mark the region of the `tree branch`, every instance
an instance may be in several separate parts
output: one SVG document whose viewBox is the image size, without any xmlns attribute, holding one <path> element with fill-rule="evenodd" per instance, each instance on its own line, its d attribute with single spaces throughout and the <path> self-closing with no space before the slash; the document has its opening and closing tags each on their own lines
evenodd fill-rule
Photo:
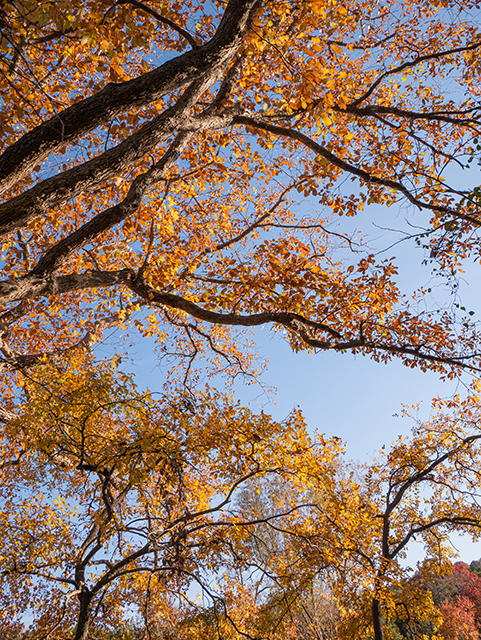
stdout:
<svg viewBox="0 0 481 640">
<path fill-rule="evenodd" d="M 223 69 L 219 67 L 207 75 L 193 82 L 174 105 L 146 124 L 121 143 L 86 162 L 44 180 L 30 189 L 0 205 L 0 235 L 4 234 L 23 226 L 31 219 L 55 207 L 61 206 L 92 187 L 130 168 L 134 162 L 176 133 L 224 127 L 232 121 L 233 113 L 226 116 L 215 116 L 207 115 L 196 117 L 189 116 L 191 109 L 206 90 L 219 79 Z"/>
<path fill-rule="evenodd" d="M 469 51 L 473 51 L 481 47 L 481 42 L 477 42 L 472 44 L 429 54 L 417 55 L 415 59 L 404 63 L 398 66 L 388 70 L 379 76 L 371 85 L 367 91 L 354 101 L 347 106 L 349 107 L 355 107 L 368 98 L 382 82 L 387 77 L 401 72 L 409 68 L 413 68 L 419 64 L 431 60 L 437 59 L 458 53 L 463 53 Z"/>
<path fill-rule="evenodd" d="M 163 24 L 171 28 L 189 42 L 193 49 L 197 48 L 200 46 L 192 35 L 180 26 L 168 18 L 162 15 L 153 9 L 142 3 L 137 0 L 117 0 L 116 4 L 120 5 L 125 4 L 129 4 L 147 13 Z"/>
<path fill-rule="evenodd" d="M 206 44 L 168 61 L 159 67 L 137 78 L 118 84 L 110 83 L 102 90 L 90 97 L 74 104 L 24 135 L 15 143 L 6 149 L 0 157 L 0 193 L 3 193 L 24 177 L 33 167 L 62 146 L 72 143 L 97 127 L 127 112 L 150 103 L 204 75 L 208 75 L 213 68 L 222 67 L 233 58 L 241 41 L 250 18 L 260 4 L 260 0 L 229 0 L 220 24 L 213 38 Z"/>
<path fill-rule="evenodd" d="M 330 163 L 344 171 L 357 176 L 368 184 L 377 184 L 402 193 L 407 200 L 419 208 L 441 213 L 465 220 L 477 227 L 481 226 L 481 220 L 445 206 L 428 203 L 417 198 L 400 182 L 387 178 L 382 178 L 374 175 L 341 159 L 330 151 L 304 134 L 293 129 L 272 124 L 256 117 L 240 115 L 234 117 L 234 122 L 256 128 L 298 141 L 318 155 L 324 158 Z"/>
</svg>

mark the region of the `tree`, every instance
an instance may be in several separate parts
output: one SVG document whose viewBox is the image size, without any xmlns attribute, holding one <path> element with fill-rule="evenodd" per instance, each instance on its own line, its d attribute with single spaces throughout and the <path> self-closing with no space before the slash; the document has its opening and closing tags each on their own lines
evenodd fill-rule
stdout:
<svg viewBox="0 0 481 640">
<path fill-rule="evenodd" d="M 18 369 L 30 370 L 42 357 L 92 345 L 109 326 L 136 327 L 142 334 L 154 337 L 162 354 L 177 354 L 189 372 L 195 356 L 211 353 L 215 365 L 234 375 L 249 368 L 250 356 L 231 339 L 232 329 L 270 324 L 284 331 L 293 348 L 361 352 L 383 361 L 398 355 L 407 366 L 430 367 L 451 375 L 462 366 L 479 368 L 478 334 L 469 317 L 458 326 L 454 314 L 430 309 L 426 290 L 405 297 L 395 284 L 396 268 L 392 261 L 376 262 L 373 256 L 348 254 L 353 240 L 328 226 L 332 217 L 357 214 L 368 204 L 393 205 L 404 201 L 428 215 L 420 220 L 437 239 L 436 255 L 449 254 L 442 238 L 467 236 L 480 225 L 477 204 L 442 178 L 446 167 L 465 163 L 475 152 L 480 119 L 476 85 L 479 74 L 479 35 L 469 13 L 477 4 L 457 1 L 377 2 L 232 0 L 228 2 L 159 3 L 134 0 L 45 1 L 7 0 L 0 12 L 0 124 L 2 133 L 0 226 L 4 276 L 0 286 L 4 396 L 14 395 Z M 457 89 L 444 97 L 437 81 L 453 73 Z M 295 204 L 300 195 L 314 208 L 312 215 L 298 212 Z M 347 177 L 356 182 L 351 190 L 341 188 Z"/>
<path fill-rule="evenodd" d="M 311 525 L 311 543 L 329 551 L 321 554 L 321 563 L 330 558 L 330 572 L 337 571 L 340 579 L 333 582 L 332 599 L 339 606 L 340 618 L 339 636 L 343 638 L 399 638 L 399 628 L 412 636 L 435 633 L 444 623 L 443 632 L 450 638 L 454 628 L 448 618 L 455 610 L 458 621 L 464 620 L 466 637 L 474 637 L 479 605 L 479 579 L 466 568 L 455 566 L 456 574 L 440 581 L 439 575 L 451 573 L 449 538 L 453 532 L 467 533 L 478 540 L 481 532 L 481 513 L 479 503 L 479 480 L 481 450 L 479 384 L 467 401 L 456 399 L 446 404 L 439 402 L 438 411 L 429 422 L 416 424 L 411 438 L 399 437 L 379 461 L 365 465 L 338 465 L 338 473 L 319 479 L 316 503 L 318 507 Z M 415 579 L 406 561 L 407 550 L 414 540 L 423 542 L 426 557 Z M 452 599 L 440 598 L 430 585 L 445 585 Z M 310 557 L 311 570 L 315 576 L 316 556 L 314 552 Z"/>
<path fill-rule="evenodd" d="M 217 392 L 199 394 L 195 405 L 191 394 L 180 393 L 157 398 L 148 393 L 140 393 L 126 376 L 114 377 L 110 367 L 90 363 L 87 357 L 75 367 L 43 364 L 43 383 L 28 381 L 25 388 L 29 398 L 17 420 L 11 421 L 2 444 L 0 523 L 0 600 L 6 620 L 0 619 L 1 637 L 21 637 L 17 624 L 27 614 L 34 618 L 26 637 L 85 640 L 100 632 L 118 628 L 127 620 L 141 620 L 149 633 L 161 622 L 168 625 L 203 611 L 195 602 L 196 591 L 214 608 L 219 625 L 240 633 L 246 630 L 245 606 L 234 607 L 233 594 L 243 588 L 246 594 L 254 560 L 249 550 L 254 529 L 261 522 L 301 535 L 306 509 L 301 500 L 313 472 L 327 475 L 339 445 L 335 439 L 325 444 L 315 457 L 300 414 L 295 412 L 284 425 L 234 405 Z M 248 480 L 274 475 L 288 479 L 295 492 L 268 517 L 246 518 L 232 499 Z M 225 570 L 242 573 L 243 581 L 222 583 Z M 303 565 L 299 561 L 288 568 L 294 572 Z"/>
<path fill-rule="evenodd" d="M 441 604 L 441 610 L 443 617 L 443 624 L 440 629 L 441 637 L 447 640 L 478 640 L 479 636 L 475 623 L 474 604 L 467 598 L 463 596 L 458 596 L 455 602 L 445 602 Z"/>
<path fill-rule="evenodd" d="M 439 631 L 442 638 L 474 638 L 479 639 L 480 615 L 480 594 L 481 580 L 464 562 L 456 562 L 447 573 L 434 577 L 434 580 L 424 583 L 432 594 L 434 603 L 441 611 L 443 618 L 443 623 Z"/>
<path fill-rule="evenodd" d="M 215 391 L 197 395 L 185 390 L 156 398 L 149 392 L 139 394 L 130 378 L 84 353 L 83 359 L 54 364 L 47 359 L 24 384 L 25 398 L 17 398 L 16 418 L 3 427 L 0 516 L 3 634 L 18 637 L 18 622 L 25 612 L 33 612 L 35 621 L 27 636 L 84 639 L 96 629 L 113 628 L 136 615 L 149 631 L 168 623 L 187 638 L 242 637 L 298 638 L 312 634 L 348 638 L 398 638 L 399 631 L 452 635 L 454 616 L 469 638 L 479 619 L 479 578 L 460 563 L 452 575 L 440 580 L 439 575 L 451 571 L 448 541 L 452 532 L 466 532 L 478 539 L 481 529 L 478 480 L 480 471 L 479 395 L 442 404 L 431 422 L 417 424 L 411 438 L 399 438 L 380 461 L 361 467 L 345 463 L 337 437 L 313 447 L 298 411 L 283 425 L 235 405 Z M 423 541 L 427 556 L 415 580 L 404 562 L 406 551 L 414 539 Z M 202 609 L 188 596 L 193 584 L 203 592 L 210 605 Z M 129 601 L 128 612 L 118 603 Z"/>
<path fill-rule="evenodd" d="M 436 404 L 438 411 L 429 422 L 417 423 L 410 438 L 401 436 L 378 461 L 363 465 L 347 462 L 341 451 L 332 462 L 328 474 L 321 464 L 322 475 L 312 474 L 305 501 L 313 506 L 293 536 L 291 530 L 270 524 L 270 517 L 297 500 L 288 478 L 256 478 L 241 491 L 237 500 L 246 521 L 260 518 L 248 543 L 250 561 L 261 572 L 256 593 L 250 594 L 249 612 L 257 621 L 260 637 L 282 629 L 281 637 L 298 640 L 302 638 L 325 638 L 399 640 L 403 637 L 450 637 L 478 638 L 479 578 L 462 563 L 451 565 L 450 537 L 453 532 L 467 533 L 477 540 L 481 533 L 478 481 L 481 463 L 480 406 L 475 384 L 471 398 Z M 425 557 L 414 576 L 406 561 L 407 551 L 414 540 L 424 543 Z M 285 571 L 295 565 L 295 571 Z"/>
<path fill-rule="evenodd" d="M 210 354 L 213 371 L 252 373 L 251 354 L 238 342 L 234 329 L 270 324 L 284 332 L 293 349 L 363 352 L 382 362 L 398 355 L 405 364 L 455 375 L 461 367 L 477 370 L 481 366 L 478 334 L 474 322 L 430 305 L 428 290 L 405 295 L 396 284 L 396 264 L 357 250 L 356 240 L 331 226 L 332 219 L 361 212 L 365 206 L 406 203 L 420 210 L 433 256 L 451 269 L 471 250 L 479 223 L 478 198 L 449 185 L 444 170 L 475 157 L 479 132 L 479 32 L 469 15 L 477 3 L 452 0 L 389 2 L 231 0 L 227 2 L 105 0 L 7 0 L 0 9 L 0 125 L 3 145 L 0 157 L 0 226 L 4 279 L 0 282 L 3 445 L 9 477 L 3 518 L 9 523 L 16 505 L 22 536 L 19 548 L 9 539 L 21 573 L 4 558 L 6 581 L 24 580 L 22 571 L 36 571 L 15 606 L 50 601 L 38 628 L 59 622 L 58 633 L 77 622 L 77 636 L 86 635 L 93 605 L 77 560 L 76 502 L 84 506 L 84 526 L 113 536 L 114 524 L 146 505 L 136 485 L 173 482 L 187 435 L 176 432 L 178 413 L 189 415 L 189 397 L 165 400 L 165 407 L 138 393 L 127 403 L 119 356 L 99 363 L 89 355 L 105 330 L 116 327 L 154 338 L 161 354 L 181 359 L 183 381 L 190 383 L 195 359 Z M 376 466 L 359 493 L 356 476 L 338 485 L 326 470 L 322 489 L 329 519 L 343 512 L 352 528 L 324 527 L 322 552 L 331 545 L 344 563 L 371 551 L 376 559 L 366 571 L 373 607 L 375 632 L 379 638 L 380 609 L 390 612 L 389 588 L 399 574 L 396 559 L 416 529 L 400 530 L 397 543 L 384 542 L 398 509 L 382 510 Z M 391 497 L 408 495 L 407 487 L 430 481 L 422 465 L 434 463 L 432 443 L 427 437 L 424 451 L 416 440 L 419 469 L 400 444 L 397 450 L 410 464 L 389 468 L 399 484 L 390 486 Z M 101 577 L 119 568 L 115 557 L 89 573 L 107 620 L 120 615 Z M 56 477 L 70 502 L 22 502 L 17 488 L 52 487 Z M 146 535 L 145 576 L 155 564 L 156 533 L 143 512 L 140 536 Z M 45 552 L 55 587 L 43 599 L 39 565 L 23 556 L 37 558 Z M 154 456 L 168 426 L 175 434 L 167 462 Z M 122 554 L 133 543 L 116 529 L 117 538 L 103 551 Z M 166 561 L 176 564 L 180 523 L 165 547 Z M 62 583 L 78 590 L 61 621 L 57 605 L 66 598 Z M 381 553 L 361 537 L 374 517 L 374 539 L 384 541 Z M 199 445 L 206 470 L 217 445 L 209 439 Z M 85 467 L 84 426 L 89 423 L 93 462 Z M 456 88 L 444 97 L 438 81 L 452 75 Z M 86 408 L 99 410 L 101 431 L 84 417 Z M 203 493 L 192 492 L 193 510 L 202 519 Z M 276 468 L 291 468 L 281 441 Z M 215 408 L 207 395 L 197 420 Z M 216 429 L 224 448 L 216 469 L 232 454 Z M 160 433 L 145 441 L 143 430 L 155 424 Z M 86 486 L 101 506 L 91 513 Z M 170 511 L 170 497 L 160 494 L 161 510 Z M 50 545 L 53 531 L 60 549 L 58 558 Z M 297 207 L 299 198 L 313 209 L 311 215 Z M 86 532 L 82 544 L 103 544 L 104 537 L 90 541 Z M 206 471 L 202 492 L 209 492 L 211 478 Z M 198 562 L 203 546 L 184 561 Z M 242 446 L 242 465 L 254 463 Z M 227 491 L 240 479 L 232 469 Z M 216 486 L 205 509 L 215 508 Z M 112 467 L 124 478 L 112 483 Z M 225 540 L 228 553 L 235 552 L 235 543 Z M 89 375 L 79 388 L 75 376 Z M 306 540 L 313 533 L 302 520 Z M 139 578 L 139 592 L 151 588 Z M 80 577 L 68 577 L 73 566 Z"/>
<path fill-rule="evenodd" d="M 311 545 L 312 529 L 299 530 L 297 536 L 292 536 L 291 532 L 280 527 L 270 527 L 270 519 L 279 509 L 284 510 L 292 502 L 293 484 L 278 476 L 261 478 L 255 478 L 244 487 L 237 497 L 237 501 L 246 518 L 251 518 L 255 515 L 264 519 L 255 526 L 255 533 L 250 544 L 252 556 L 258 566 L 263 568 L 262 577 L 258 584 L 259 604 L 257 616 L 261 621 L 261 631 L 266 635 L 274 629 L 282 629 L 282 637 L 297 640 L 336 640 L 339 636 L 339 611 L 336 600 L 333 596 L 333 586 L 343 578 L 339 563 L 333 561 L 330 545 L 321 543 L 317 537 L 318 529 L 327 532 L 331 525 L 328 519 L 322 522 L 317 521 L 317 529 Z M 324 484 L 338 476 L 341 459 L 337 456 L 328 474 L 323 477 Z M 296 572 L 285 571 L 286 566 L 296 566 Z M 281 575 L 283 580 L 271 579 Z M 319 500 L 314 500 L 317 511 Z M 295 558 L 303 560 L 299 565 Z"/>
</svg>

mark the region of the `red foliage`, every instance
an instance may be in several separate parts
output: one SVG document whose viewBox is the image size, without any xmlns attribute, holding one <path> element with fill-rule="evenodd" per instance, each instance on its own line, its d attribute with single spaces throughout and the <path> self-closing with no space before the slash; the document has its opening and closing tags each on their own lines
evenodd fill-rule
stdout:
<svg viewBox="0 0 481 640">
<path fill-rule="evenodd" d="M 463 575 L 463 585 L 461 593 L 473 603 L 475 614 L 476 623 L 479 629 L 481 626 L 481 578 L 470 570 L 468 566 L 462 563 L 457 563 L 454 568 L 458 574 Z"/>
<path fill-rule="evenodd" d="M 453 600 L 447 600 L 440 604 L 440 608 L 443 618 L 443 624 L 439 631 L 442 638 L 446 640 L 479 640 L 479 634 L 476 626 L 475 615 L 475 606 L 471 600 L 465 596 L 459 595 Z"/>
<path fill-rule="evenodd" d="M 462 562 L 458 562 L 453 565 L 451 573 L 440 578 L 431 585 L 434 601 L 438 603 L 444 621 L 440 631 L 441 637 L 447 640 L 471 640 L 480 638 L 479 630 L 481 629 L 481 578 L 475 573 L 470 570 L 469 566 Z"/>
</svg>

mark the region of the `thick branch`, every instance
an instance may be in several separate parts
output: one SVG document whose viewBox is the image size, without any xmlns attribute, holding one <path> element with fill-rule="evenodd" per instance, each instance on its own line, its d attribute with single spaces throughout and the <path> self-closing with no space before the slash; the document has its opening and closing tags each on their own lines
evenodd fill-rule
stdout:
<svg viewBox="0 0 481 640">
<path fill-rule="evenodd" d="M 74 291 L 106 287 L 126 285 L 135 274 L 129 269 L 101 272 L 90 272 L 79 274 L 75 273 L 58 277 L 47 277 L 36 275 L 31 275 L 13 280 L 9 280 L 0 282 L 0 302 L 4 304 L 16 300 L 26 300 L 32 298 L 61 294 Z"/>
<path fill-rule="evenodd" d="M 141 107 L 194 80 L 214 68 L 225 65 L 234 55 L 241 41 L 250 18 L 260 4 L 260 0 L 230 0 L 225 10 L 223 18 L 212 40 L 206 44 L 168 61 L 159 67 L 139 77 L 120 84 L 108 84 L 105 88 L 94 95 L 71 106 L 24 135 L 0 156 L 0 193 L 3 193 L 31 171 L 33 166 L 44 160 L 47 156 L 66 144 L 70 144 L 97 127 L 129 111 Z"/>
<path fill-rule="evenodd" d="M 0 205 L 0 235 L 4 234 L 23 226 L 31 219 L 55 207 L 61 206 L 96 185 L 130 168 L 133 163 L 178 131 L 197 131 L 207 128 L 224 127 L 232 121 L 232 114 L 227 117 L 206 115 L 195 118 L 190 116 L 190 111 L 202 94 L 219 79 L 224 70 L 219 67 L 212 70 L 210 74 L 193 82 L 173 107 L 165 111 L 117 146 L 82 164 L 45 180 L 18 196 Z"/>
<path fill-rule="evenodd" d="M 244 327 L 253 327 L 268 324 L 280 324 L 297 334 L 307 346 L 321 350 L 341 351 L 357 349 L 367 349 L 409 356 L 416 359 L 478 371 L 480 368 L 469 363 L 475 358 L 479 358 L 479 354 L 475 353 L 464 356 L 445 356 L 420 349 L 419 347 L 406 344 L 399 345 L 369 340 L 362 335 L 358 338 L 343 340 L 340 333 L 325 323 L 314 321 L 299 314 L 286 311 L 267 311 L 260 313 L 245 315 L 233 313 L 221 313 L 203 308 L 183 297 L 170 293 L 152 288 L 140 280 L 135 272 L 129 269 L 107 272 L 95 272 L 46 278 L 33 275 L 29 277 L 0 283 L 0 302 L 8 302 L 42 296 L 63 294 L 68 292 L 99 287 L 126 286 L 140 296 L 142 305 L 164 306 L 184 312 L 199 320 L 213 324 Z M 331 339 L 321 340 L 313 335 L 311 329 L 327 333 Z"/>
</svg>

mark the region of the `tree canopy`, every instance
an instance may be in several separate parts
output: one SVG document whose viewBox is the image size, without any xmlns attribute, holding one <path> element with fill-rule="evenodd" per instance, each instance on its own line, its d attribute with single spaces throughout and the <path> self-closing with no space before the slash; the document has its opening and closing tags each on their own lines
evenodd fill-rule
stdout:
<svg viewBox="0 0 481 640">
<path fill-rule="evenodd" d="M 316 443 L 307 434 L 301 414 L 296 410 L 282 425 L 263 414 L 256 415 L 215 391 L 199 393 L 194 401 L 191 390 L 163 395 L 139 391 L 132 380 L 86 354 L 73 363 L 44 363 L 34 380 L 27 380 L 15 417 L 2 430 L 0 477 L 0 592 L 2 637 L 88 640 L 120 628 L 133 618 L 153 637 L 162 637 L 162 628 L 169 624 L 180 638 L 262 638 L 298 640 L 326 632 L 330 637 L 357 640 L 365 635 L 380 640 L 396 638 L 396 628 L 448 640 L 461 624 L 472 639 L 480 617 L 479 579 L 474 572 L 450 577 L 450 535 L 467 532 L 477 541 L 481 534 L 479 478 L 481 471 L 479 382 L 468 399 L 439 402 L 432 420 L 415 424 L 411 437 L 400 437 L 371 464 L 347 461 L 339 439 L 318 436 Z M 414 540 L 423 542 L 425 557 L 415 576 L 405 558 Z M 26 616 L 32 620 L 26 635 L 21 635 Z"/>
<path fill-rule="evenodd" d="M 237 331 L 267 324 L 287 339 L 293 350 L 360 352 L 384 363 L 396 356 L 407 366 L 434 370 L 447 377 L 481 370 L 480 336 L 475 320 L 431 299 L 429 289 L 401 290 L 395 257 L 380 257 L 337 224 L 344 217 L 357 217 L 361 231 L 370 206 L 382 207 L 390 227 L 389 211 L 412 210 L 416 226 L 411 236 L 446 275 L 455 275 L 465 259 L 479 260 L 480 192 L 476 184 L 460 189 L 454 172 L 476 165 L 480 152 L 480 39 L 475 0 L 248 0 L 164 2 L 159 0 L 7 0 L 0 6 L 0 234 L 1 238 L 0 327 L 2 498 L 0 514 L 3 621 L 6 630 L 16 615 L 34 615 L 30 637 L 86 638 L 97 623 L 113 629 L 124 614 L 115 594 L 130 592 L 148 631 L 156 616 L 178 615 L 198 637 L 251 635 L 298 638 L 298 623 L 283 616 L 325 567 L 345 582 L 333 582 L 323 606 L 331 626 L 355 637 L 362 625 L 380 640 L 400 601 L 414 612 L 432 612 L 434 629 L 442 618 L 426 591 L 408 579 L 400 561 L 411 538 L 420 535 L 439 568 L 445 559 L 442 544 L 451 530 L 467 529 L 477 537 L 480 519 L 473 478 L 479 478 L 477 422 L 443 417 L 396 444 L 384 460 L 364 469 L 341 468 L 337 439 L 311 443 L 298 412 L 282 425 L 263 415 L 256 415 L 217 392 L 196 390 L 196 361 L 227 378 L 254 373 L 251 349 Z M 162 395 L 140 390 L 122 369 L 122 350 L 111 344 L 105 359 L 93 351 L 107 329 L 153 339 L 159 354 L 172 364 Z M 235 500 L 242 485 L 259 492 L 270 482 L 280 482 L 277 501 L 260 517 Z M 172 592 L 188 601 L 193 582 L 207 594 L 211 577 L 223 595 L 210 591 L 209 610 L 168 600 Z M 446 603 L 469 629 L 474 629 L 474 604 Z M 279 553 L 267 554 L 266 530 L 282 545 Z M 480 400 L 474 395 L 460 410 L 476 417 Z M 423 489 L 437 502 L 431 510 L 421 498 Z"/>
<path fill-rule="evenodd" d="M 399 207 L 403 201 L 419 211 L 434 257 L 451 269 L 468 250 L 479 225 L 477 198 L 450 185 L 445 175 L 450 165 L 463 166 L 477 153 L 479 40 L 472 2 L 344 2 L 238 0 L 225 3 L 164 3 L 132 1 L 32 2 L 6 2 L 1 10 L 0 125 L 2 129 L 0 226 L 4 275 L 0 287 L 3 371 L 10 372 L 35 365 L 41 356 L 92 345 L 105 328 L 133 323 L 142 334 L 155 337 L 160 351 L 178 354 L 188 368 L 195 355 L 209 353 L 230 373 L 248 370 L 250 357 L 231 340 L 233 329 L 270 324 L 283 330 L 294 349 L 360 351 L 382 361 L 398 355 L 409 366 L 431 367 L 448 373 L 461 366 L 479 367 L 476 325 L 467 316 L 459 325 L 451 312 L 432 308 L 425 290 L 404 293 L 397 288 L 395 262 L 349 252 L 353 241 L 331 225 L 340 216 L 354 216 L 371 203 Z"/>
<path fill-rule="evenodd" d="M 250 548 L 255 540 L 255 526 L 261 523 L 300 534 L 305 518 L 303 500 L 312 475 L 327 475 L 340 446 L 336 438 L 325 443 L 318 459 L 299 412 L 294 413 L 281 425 L 265 415 L 255 415 L 215 392 L 199 394 L 195 405 L 189 393 L 158 397 L 138 391 L 128 376 L 113 376 L 109 366 L 93 366 L 86 357 L 72 367 L 44 366 L 42 385 L 38 380 L 25 386 L 29 398 L 17 420 L 10 421 L 1 443 L 0 572 L 1 636 L 14 639 L 19 633 L 19 623 L 32 616 L 31 637 L 44 637 L 86 639 L 110 629 L 116 629 L 132 617 L 143 620 L 148 631 L 159 621 L 174 621 L 201 606 L 193 595 L 199 594 L 235 627 L 236 608 L 227 605 L 230 586 L 222 583 L 223 571 L 247 572 L 245 576 L 256 567 Z M 249 480 L 273 476 L 288 479 L 291 492 L 269 516 L 246 514 L 231 499 Z M 287 565 L 276 567 L 279 575 L 287 574 Z M 301 558 L 297 560 L 299 573 L 303 571 Z M 269 572 L 271 582 L 276 574 Z"/>
</svg>

